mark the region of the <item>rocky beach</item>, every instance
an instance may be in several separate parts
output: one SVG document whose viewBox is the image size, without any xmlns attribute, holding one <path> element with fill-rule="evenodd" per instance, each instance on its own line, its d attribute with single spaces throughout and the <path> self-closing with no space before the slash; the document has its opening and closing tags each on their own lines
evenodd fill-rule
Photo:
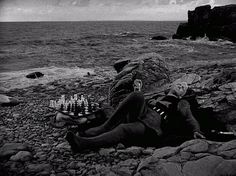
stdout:
<svg viewBox="0 0 236 176">
<path fill-rule="evenodd" d="M 15 104 L 6 104 L 0 107 L 0 175 L 6 176 L 23 175 L 67 176 L 82 175 L 132 176 L 171 175 L 207 176 L 236 175 L 236 137 L 220 141 L 209 139 L 198 139 L 187 141 L 177 146 L 166 146 L 161 148 L 133 146 L 127 147 L 121 144 L 108 148 L 104 148 L 94 151 L 87 151 L 77 154 L 72 153 L 69 145 L 64 137 L 71 126 L 66 126 L 62 128 L 56 128 L 51 125 L 50 118 L 55 116 L 56 112 L 46 107 L 50 100 L 58 99 L 63 94 L 69 96 L 78 93 L 82 93 L 93 96 L 97 102 L 101 102 L 103 107 L 109 104 L 114 107 L 129 93 L 133 78 L 138 74 L 143 78 L 144 82 L 143 92 L 147 101 L 163 94 L 170 84 L 179 80 L 186 81 L 196 94 L 196 99 L 201 110 L 210 110 L 212 116 L 207 117 L 209 123 L 203 123 L 202 129 L 206 132 L 213 127 L 214 122 L 220 123 L 224 131 L 235 133 L 236 125 L 236 44 L 226 40 L 210 41 L 206 38 L 198 38 L 194 40 L 184 40 L 167 38 L 163 40 L 151 40 L 147 37 L 135 38 L 127 38 L 124 46 L 120 45 L 99 54 L 107 54 L 104 60 L 100 59 L 91 60 L 90 64 L 85 62 L 77 67 L 73 67 L 71 72 L 65 72 L 58 76 L 55 68 L 45 69 L 38 68 L 24 72 L 16 72 L 13 77 L 10 73 L 1 73 L 1 95 L 14 98 Z M 43 77 L 27 81 L 26 74 L 36 71 L 43 72 Z M 96 56 L 96 49 L 90 53 L 90 59 Z M 45 77 L 51 77 L 50 81 Z M 120 35 L 117 39 L 120 42 Z"/>
</svg>

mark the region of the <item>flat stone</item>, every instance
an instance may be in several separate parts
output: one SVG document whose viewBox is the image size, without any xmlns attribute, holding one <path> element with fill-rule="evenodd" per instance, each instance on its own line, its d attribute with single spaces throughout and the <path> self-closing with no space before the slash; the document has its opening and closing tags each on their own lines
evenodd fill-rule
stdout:
<svg viewBox="0 0 236 176">
<path fill-rule="evenodd" d="M 63 149 L 70 150 L 70 145 L 66 142 L 65 142 L 58 144 L 56 147 L 56 149 Z"/>
<path fill-rule="evenodd" d="M 202 153 L 207 151 L 208 149 L 208 143 L 202 140 L 198 140 L 198 142 L 183 149 L 182 151 L 184 152 L 188 151 L 186 152 L 196 153 L 200 153 L 200 152 Z"/>
<path fill-rule="evenodd" d="M 131 146 L 133 147 L 130 147 L 124 150 L 123 153 L 129 154 L 132 155 L 140 155 L 142 152 L 143 148 L 135 146 Z"/>
<path fill-rule="evenodd" d="M 112 153 L 116 151 L 115 150 L 114 148 L 102 148 L 99 150 L 99 154 L 102 156 L 108 156 Z"/>
<path fill-rule="evenodd" d="M 43 171 L 47 172 L 51 171 L 52 168 L 50 164 L 29 164 L 27 167 L 28 172 L 33 173 L 43 172 Z"/>
<path fill-rule="evenodd" d="M 28 145 L 20 143 L 7 143 L 3 145 L 0 149 L 0 157 L 9 157 L 15 154 L 19 151 L 27 151 L 28 149 Z"/>
<path fill-rule="evenodd" d="M 128 175 L 126 176 L 132 175 L 133 171 L 134 173 L 134 168 L 137 166 L 138 162 L 134 159 L 128 159 L 124 161 L 121 161 L 121 162 L 117 164 L 117 166 L 112 167 L 111 170 L 112 171 L 117 174 L 120 175 L 124 176 Z"/>
<path fill-rule="evenodd" d="M 167 158 L 172 156 L 176 154 L 177 152 L 178 147 L 163 147 L 165 148 L 156 149 L 154 152 L 153 156 L 156 158 Z"/>
<path fill-rule="evenodd" d="M 145 149 L 141 152 L 146 155 L 150 155 L 154 153 L 154 148 L 151 148 L 149 147 Z"/>
<path fill-rule="evenodd" d="M 15 155 L 11 156 L 10 160 L 15 161 L 27 161 L 31 159 L 32 157 L 31 153 L 27 151 L 20 151 Z"/>
<path fill-rule="evenodd" d="M 175 84 L 181 82 L 185 82 L 189 85 L 199 82 L 201 79 L 201 77 L 199 75 L 195 74 L 186 74 L 184 75 L 180 78 L 173 82 L 173 84 Z"/>
<path fill-rule="evenodd" d="M 81 168 L 86 166 L 86 163 L 81 162 L 77 162 L 75 166 L 77 168 Z"/>
<path fill-rule="evenodd" d="M 205 157 L 196 161 L 190 161 L 185 164 L 183 168 L 183 173 L 186 175 L 197 176 L 202 175 L 200 176 L 205 176 L 209 175 L 213 176 L 213 173 L 214 171 L 217 167 L 223 160 L 224 159 L 218 156 L 207 156 L 209 157 Z"/>
</svg>

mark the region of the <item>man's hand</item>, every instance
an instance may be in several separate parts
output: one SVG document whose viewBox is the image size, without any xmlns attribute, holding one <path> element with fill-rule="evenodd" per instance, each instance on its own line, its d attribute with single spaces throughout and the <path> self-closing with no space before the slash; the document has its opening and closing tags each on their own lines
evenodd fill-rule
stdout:
<svg viewBox="0 0 236 176">
<path fill-rule="evenodd" d="M 194 136 L 195 139 L 205 139 L 206 137 L 200 133 L 198 132 L 194 132 L 193 136 Z"/>
</svg>

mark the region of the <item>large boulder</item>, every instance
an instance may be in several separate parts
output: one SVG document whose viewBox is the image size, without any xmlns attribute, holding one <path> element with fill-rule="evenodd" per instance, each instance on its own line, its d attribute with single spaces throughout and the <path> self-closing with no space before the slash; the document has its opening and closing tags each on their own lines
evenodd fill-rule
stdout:
<svg viewBox="0 0 236 176">
<path fill-rule="evenodd" d="M 160 87 L 162 85 L 168 82 L 169 82 L 169 74 L 170 74 L 166 63 L 163 57 L 158 54 L 154 53 L 148 53 L 150 54 L 145 54 L 141 56 L 136 59 L 132 60 L 126 65 L 123 68 L 116 76 L 110 88 L 110 104 L 114 107 L 116 107 L 129 93 L 133 91 L 133 81 L 137 78 L 142 80 L 143 82 L 143 86 L 142 90 L 144 93 L 150 91 L 154 88 Z"/>
</svg>

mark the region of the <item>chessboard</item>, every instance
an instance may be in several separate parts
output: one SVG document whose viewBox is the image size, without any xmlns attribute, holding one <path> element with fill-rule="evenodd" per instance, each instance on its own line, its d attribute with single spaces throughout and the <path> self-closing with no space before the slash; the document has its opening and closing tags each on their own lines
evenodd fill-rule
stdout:
<svg viewBox="0 0 236 176">
<path fill-rule="evenodd" d="M 57 111 L 65 115 L 67 115 L 73 118 L 79 118 L 89 116 L 94 113 L 101 109 L 101 105 L 98 103 L 93 102 L 91 98 L 82 94 L 81 95 L 75 94 L 72 96 L 70 96 L 70 99 L 67 99 L 65 95 L 61 95 L 60 99 L 56 100 L 50 100 L 49 106 L 48 106 L 49 108 Z"/>
</svg>

